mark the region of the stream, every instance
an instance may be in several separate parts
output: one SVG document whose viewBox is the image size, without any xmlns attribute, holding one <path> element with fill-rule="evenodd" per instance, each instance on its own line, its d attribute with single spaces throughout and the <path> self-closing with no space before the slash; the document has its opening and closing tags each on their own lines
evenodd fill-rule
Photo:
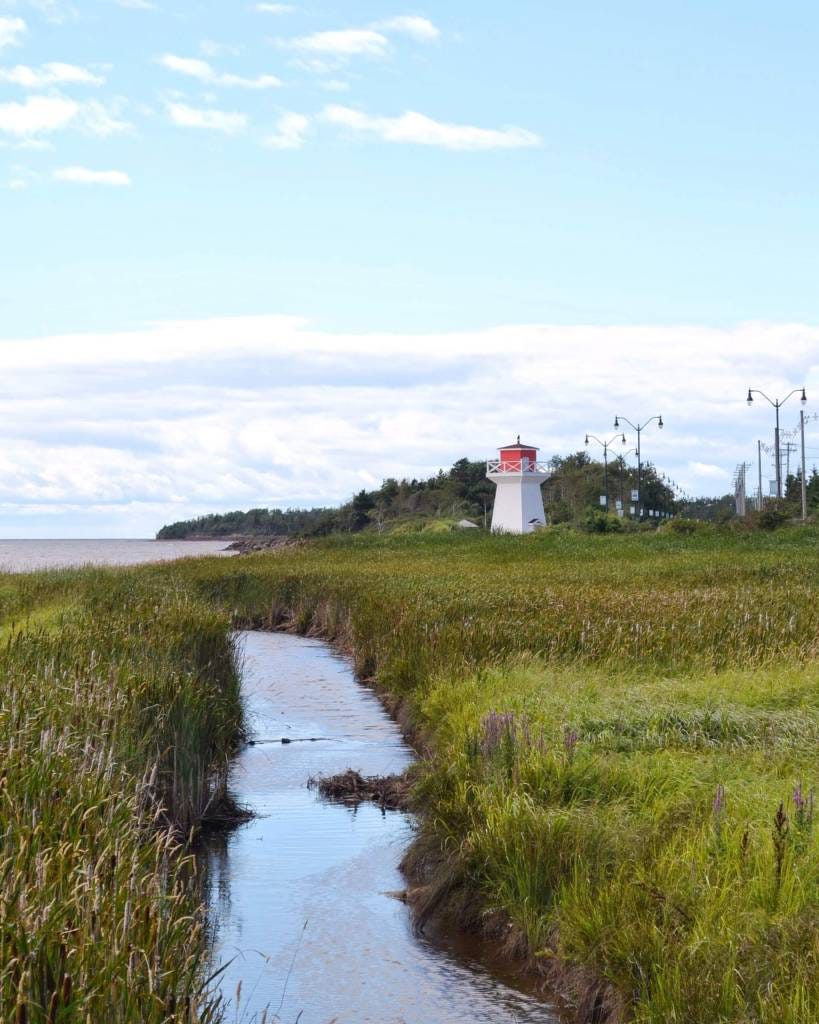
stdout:
<svg viewBox="0 0 819 1024">
<path fill-rule="evenodd" d="M 356 680 L 348 663 L 323 642 L 279 633 L 243 632 L 243 687 L 254 743 L 236 757 L 231 786 L 239 801 L 257 813 L 255 819 L 227 835 L 210 838 L 205 853 L 208 902 L 215 939 L 214 968 L 228 964 L 218 982 L 229 1007 L 225 1021 L 259 1024 L 263 1019 L 291 1024 L 449 1024 L 460 1022 L 556 1024 L 559 1016 L 509 967 L 493 961 L 490 945 L 473 937 L 448 933 L 427 937 L 414 932 L 407 906 L 391 894 L 406 888 L 398 864 L 413 835 L 413 816 L 364 803 L 355 809 L 323 800 L 305 784 L 310 776 L 331 775 L 351 767 L 368 776 L 401 772 L 413 759 L 413 753 L 375 695 Z"/>
</svg>

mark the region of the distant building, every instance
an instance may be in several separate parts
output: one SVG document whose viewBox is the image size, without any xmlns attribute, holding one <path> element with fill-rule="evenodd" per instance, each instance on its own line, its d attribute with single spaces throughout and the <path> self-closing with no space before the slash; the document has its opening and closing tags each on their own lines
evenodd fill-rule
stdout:
<svg viewBox="0 0 819 1024">
<path fill-rule="evenodd" d="M 496 486 L 496 494 L 493 511 L 491 528 L 493 532 L 502 532 L 519 534 L 531 532 L 545 523 L 544 509 L 541 485 L 549 476 L 546 465 L 537 461 L 538 447 L 521 443 L 519 434 L 515 443 L 500 448 L 498 459 L 487 461 L 487 476 Z"/>
</svg>

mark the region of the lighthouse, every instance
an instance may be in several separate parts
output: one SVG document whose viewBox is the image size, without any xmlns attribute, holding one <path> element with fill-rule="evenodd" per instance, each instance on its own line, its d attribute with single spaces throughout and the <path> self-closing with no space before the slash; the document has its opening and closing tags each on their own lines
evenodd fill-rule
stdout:
<svg viewBox="0 0 819 1024">
<path fill-rule="evenodd" d="M 487 478 L 496 484 L 496 494 L 493 511 L 491 528 L 493 532 L 528 533 L 545 523 L 541 485 L 549 476 L 545 464 L 537 462 L 538 449 L 534 446 L 522 443 L 518 434 L 516 443 L 499 448 L 499 458 L 487 461 Z"/>
</svg>

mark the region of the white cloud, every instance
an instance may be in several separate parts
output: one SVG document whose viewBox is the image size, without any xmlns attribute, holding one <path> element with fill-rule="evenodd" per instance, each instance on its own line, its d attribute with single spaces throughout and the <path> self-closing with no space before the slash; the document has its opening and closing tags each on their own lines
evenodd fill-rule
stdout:
<svg viewBox="0 0 819 1024">
<path fill-rule="evenodd" d="M 56 24 L 60 24 L 79 18 L 79 13 L 73 5 L 62 0 L 19 0 L 16 4 L 14 0 L 6 0 L 6 6 L 27 6 L 38 11 L 49 21 Z"/>
<path fill-rule="evenodd" d="M 707 479 L 720 480 L 724 483 L 726 491 L 730 485 L 731 473 L 728 467 L 709 464 L 696 461 L 692 461 L 688 464 L 691 471 L 699 477 Z"/>
<path fill-rule="evenodd" d="M 295 51 L 337 57 L 347 57 L 361 55 L 380 57 L 388 52 L 389 42 L 386 36 L 372 29 L 345 29 L 318 32 L 311 35 L 296 37 L 286 41 L 280 41 L 281 46 Z"/>
<path fill-rule="evenodd" d="M 440 38 L 440 30 L 428 19 L 417 16 L 398 16 L 389 19 L 373 23 L 371 28 L 385 32 L 391 32 L 407 34 L 417 41 L 424 42 L 434 42 Z"/>
<path fill-rule="evenodd" d="M 292 112 L 288 112 L 280 117 L 276 125 L 276 133 L 266 138 L 264 143 L 269 147 L 282 150 L 298 149 L 302 147 L 310 124 L 310 119 L 304 115 Z"/>
<path fill-rule="evenodd" d="M 322 88 L 328 91 L 338 93 L 348 91 L 350 88 L 350 83 L 340 79 L 327 79 L 319 83 Z"/>
<path fill-rule="evenodd" d="M 120 101 L 112 105 L 107 105 L 96 100 L 89 100 L 79 106 L 80 119 L 82 126 L 87 133 L 103 137 L 126 133 L 132 129 L 132 125 L 119 117 Z"/>
<path fill-rule="evenodd" d="M 21 45 L 22 39 L 27 30 L 25 21 L 21 18 L 17 17 L 0 17 L 0 48 Z"/>
<path fill-rule="evenodd" d="M 31 504 L 60 513 L 60 531 L 82 521 L 87 536 L 118 529 L 125 516 L 145 536 L 166 521 L 221 508 L 332 503 L 387 476 L 427 476 L 462 456 L 483 459 L 518 432 L 541 447 L 543 459 L 581 449 L 587 429 L 603 436 L 617 412 L 638 421 L 662 412 L 666 430 L 648 429 L 643 436 L 643 456 L 694 494 L 728 490 L 734 465 L 756 457 L 756 438 L 773 434 L 773 410 L 745 407 L 744 396 L 751 382 L 776 395 L 805 382 L 811 411 L 819 398 L 819 327 L 804 325 L 747 324 L 728 329 L 652 326 L 513 325 L 480 331 L 411 334 L 322 332 L 297 318 L 271 316 L 154 324 L 136 331 L 3 340 L 0 344 L 0 379 L 5 381 L 6 430 L 0 456 L 0 531 L 31 530 Z M 789 430 L 798 418 L 798 405 L 783 410 L 782 428 Z M 808 445 L 819 446 L 819 423 L 808 422 Z M 578 352 L 596 373 L 578 376 Z"/>
<path fill-rule="evenodd" d="M 104 84 L 105 78 L 80 66 L 59 62 L 50 62 L 37 69 L 26 65 L 20 65 L 10 68 L 0 68 L 0 80 L 19 85 L 25 88 L 44 88 L 52 85 L 71 84 L 84 84 L 98 86 Z"/>
<path fill-rule="evenodd" d="M 159 58 L 159 63 L 167 69 L 177 73 L 192 77 L 204 83 L 213 85 L 232 86 L 255 90 L 260 90 L 278 87 L 282 84 L 280 79 L 273 75 L 263 74 L 253 78 L 248 78 L 234 74 L 217 72 L 207 61 L 197 58 L 185 58 L 170 54 L 166 54 Z"/>
<path fill-rule="evenodd" d="M 224 55 L 238 56 L 242 51 L 242 47 L 238 45 L 223 43 L 210 39 L 203 39 L 198 46 L 200 50 L 206 57 L 218 57 Z"/>
<path fill-rule="evenodd" d="M 156 10 L 156 5 L 148 0 L 115 0 L 117 5 L 123 8 L 141 10 Z"/>
<path fill-rule="evenodd" d="M 75 101 L 60 97 L 49 97 L 38 96 L 27 98 L 23 103 L 13 102 L 0 104 L 0 131 L 19 137 L 30 136 L 53 132 L 64 128 L 77 117 L 80 107 Z"/>
<path fill-rule="evenodd" d="M 54 170 L 54 178 L 60 181 L 81 184 L 95 184 L 118 187 L 131 185 L 131 179 L 126 172 L 114 170 L 108 171 L 97 171 L 79 166 L 70 166 Z"/>
<path fill-rule="evenodd" d="M 324 31 L 277 41 L 280 47 L 291 50 L 320 61 L 313 66 L 307 65 L 308 70 L 324 73 L 331 69 L 320 60 L 333 59 L 337 65 L 353 57 L 360 56 L 383 58 L 391 53 L 389 34 L 395 33 L 408 35 L 418 42 L 435 42 L 440 36 L 440 30 L 428 19 L 416 16 L 399 16 L 372 23 L 366 27 Z"/>
<path fill-rule="evenodd" d="M 0 131 L 21 139 L 31 139 L 36 136 L 52 133 L 75 125 L 89 134 L 103 137 L 127 131 L 131 126 L 119 119 L 115 111 L 95 99 L 81 103 L 69 98 L 60 96 L 31 96 L 21 103 L 11 102 L 0 104 Z"/>
<path fill-rule="evenodd" d="M 210 129 L 228 134 L 237 134 L 243 132 L 247 127 L 249 120 L 247 115 L 243 113 L 221 111 L 213 108 L 195 108 L 183 103 L 175 102 L 166 104 L 171 121 L 180 126 Z"/>
<path fill-rule="evenodd" d="M 353 108 L 336 105 L 330 105 L 325 108 L 321 116 L 325 121 L 346 128 L 356 134 L 378 138 L 384 141 L 432 146 L 453 150 L 483 150 L 516 148 L 539 146 L 541 141 L 538 135 L 526 129 L 510 126 L 499 129 L 489 129 L 463 124 L 456 124 L 436 121 L 423 114 L 409 110 L 397 117 L 375 117 Z"/>
<path fill-rule="evenodd" d="M 295 9 L 292 5 L 279 3 L 260 2 L 254 5 L 254 10 L 260 13 L 265 13 L 279 15 L 290 13 Z"/>
</svg>

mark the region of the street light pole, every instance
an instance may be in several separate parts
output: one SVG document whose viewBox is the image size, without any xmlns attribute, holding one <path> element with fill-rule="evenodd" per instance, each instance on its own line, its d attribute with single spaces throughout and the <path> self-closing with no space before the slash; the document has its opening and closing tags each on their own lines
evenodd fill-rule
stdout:
<svg viewBox="0 0 819 1024">
<path fill-rule="evenodd" d="M 605 505 L 606 512 L 609 513 L 608 476 L 608 467 L 607 454 L 609 446 L 620 437 L 622 445 L 626 445 L 626 439 L 624 433 L 619 434 L 606 441 L 601 440 L 595 435 L 586 433 L 585 441 L 587 447 L 592 439 L 602 446 L 604 455 L 604 483 Z"/>
<path fill-rule="evenodd" d="M 804 407 L 807 401 L 805 387 L 793 389 L 784 399 L 773 400 L 759 389 L 748 388 L 747 403 L 750 407 L 753 403 L 753 394 L 759 394 L 764 398 L 775 408 L 776 416 L 775 439 L 775 459 L 776 481 L 777 498 L 782 499 L 781 459 L 780 450 L 780 423 L 779 410 L 792 395 L 801 391 L 800 401 Z"/>
<path fill-rule="evenodd" d="M 758 511 L 762 512 L 763 502 L 762 477 L 761 440 L 758 440 Z"/>
<path fill-rule="evenodd" d="M 642 518 L 642 501 L 641 482 L 642 476 L 641 453 L 641 431 L 656 419 L 658 422 L 658 426 L 661 430 L 664 425 L 662 416 L 658 415 L 650 418 L 643 423 L 636 425 L 625 417 L 615 416 L 614 425 L 615 430 L 619 430 L 619 421 L 621 418 L 636 431 L 637 437 L 637 491 L 638 495 L 637 506 L 637 511 L 638 523 Z"/>
<path fill-rule="evenodd" d="M 620 504 L 624 513 L 625 510 L 624 481 L 626 467 L 625 458 L 632 453 L 636 453 L 637 448 L 632 448 L 624 452 L 620 453 L 617 457 L 617 461 L 619 465 Z"/>
<path fill-rule="evenodd" d="M 801 489 L 802 519 L 803 525 L 807 520 L 807 501 L 805 451 L 805 423 L 804 410 L 803 407 L 800 411 L 801 454 Z"/>
</svg>

